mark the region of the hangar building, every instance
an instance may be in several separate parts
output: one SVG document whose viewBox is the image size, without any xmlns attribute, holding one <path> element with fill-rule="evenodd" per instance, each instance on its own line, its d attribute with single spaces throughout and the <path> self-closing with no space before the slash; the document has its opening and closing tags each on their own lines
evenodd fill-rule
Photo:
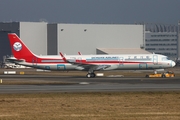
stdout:
<svg viewBox="0 0 180 120">
<path fill-rule="evenodd" d="M 49 54 L 58 54 L 59 50 L 60 51 L 67 54 L 77 54 L 78 51 L 82 52 L 82 54 L 97 54 L 98 49 L 105 48 L 109 49 L 110 48 L 139 48 L 144 45 L 143 26 L 141 25 L 129 25 L 99 24 L 48 24 L 48 36 L 49 42 L 54 39 L 56 43 L 57 49 L 54 48 L 54 52 L 50 52 L 52 51 L 50 49 L 48 50 Z M 49 48 L 51 48 L 55 47 L 55 43 L 54 45 Z M 51 45 L 50 42 L 49 45 Z M 55 52 L 56 49 L 56 53 Z"/>
<path fill-rule="evenodd" d="M 114 53 L 118 54 L 117 50 L 121 51 L 121 49 L 126 52 L 125 48 L 132 48 L 134 53 L 144 52 L 144 25 L 126 24 L 59 24 L 55 23 L 37 22 L 10 22 L 6 23 L 2 22 L 0 24 L 0 36 L 1 44 L 0 46 L 3 51 L 1 50 L 0 54 L 0 58 L 5 55 L 11 55 L 11 52 L 7 35 L 7 33 L 16 33 L 33 52 L 38 55 L 56 55 L 60 52 L 67 54 L 77 54 L 79 51 L 83 54 L 108 54 L 108 50 L 112 50 L 109 54 Z"/>
</svg>

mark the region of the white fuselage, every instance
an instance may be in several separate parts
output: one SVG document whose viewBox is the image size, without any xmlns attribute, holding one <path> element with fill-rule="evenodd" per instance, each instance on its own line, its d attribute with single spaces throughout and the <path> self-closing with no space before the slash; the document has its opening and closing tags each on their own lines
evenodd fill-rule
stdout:
<svg viewBox="0 0 180 120">
<path fill-rule="evenodd" d="M 157 54 L 125 54 L 121 55 L 66 55 L 65 58 L 69 61 L 71 61 L 69 63 L 64 61 L 60 55 L 52 56 L 37 56 L 37 58 L 33 58 L 32 61 L 33 62 L 27 62 L 25 61 L 17 63 L 26 66 L 33 67 L 41 69 L 54 70 L 60 70 L 64 71 L 75 70 L 81 70 L 88 71 L 88 69 L 86 69 L 86 66 L 90 65 L 91 66 L 95 65 L 98 66 L 108 65 L 109 67 L 97 70 L 138 70 L 157 69 L 162 69 L 171 67 L 175 66 L 175 65 L 174 61 L 170 60 L 168 60 L 166 56 Z M 74 63 L 79 63 L 77 64 L 72 64 Z M 86 64 L 86 65 L 81 65 L 82 64 Z"/>
</svg>

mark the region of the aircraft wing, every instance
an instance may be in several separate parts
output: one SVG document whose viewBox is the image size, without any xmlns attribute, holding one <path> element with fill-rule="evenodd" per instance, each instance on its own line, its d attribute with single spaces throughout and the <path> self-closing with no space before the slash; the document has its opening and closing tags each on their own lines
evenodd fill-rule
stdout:
<svg viewBox="0 0 180 120">
<path fill-rule="evenodd" d="M 107 68 L 111 66 L 112 65 L 103 65 L 91 64 L 93 63 L 89 64 L 90 63 L 77 62 L 73 60 L 69 59 L 70 60 L 65 60 L 69 63 L 71 63 L 71 64 L 80 66 L 87 70 L 102 70 Z"/>
<path fill-rule="evenodd" d="M 77 60 L 71 59 L 66 59 L 62 53 L 60 51 L 60 54 L 64 61 L 65 61 L 71 64 L 80 66 L 80 67 L 85 69 L 86 70 L 92 71 L 97 70 L 102 70 L 107 68 L 111 66 L 112 65 L 100 65 L 87 63 L 79 62 L 75 61 Z"/>
</svg>

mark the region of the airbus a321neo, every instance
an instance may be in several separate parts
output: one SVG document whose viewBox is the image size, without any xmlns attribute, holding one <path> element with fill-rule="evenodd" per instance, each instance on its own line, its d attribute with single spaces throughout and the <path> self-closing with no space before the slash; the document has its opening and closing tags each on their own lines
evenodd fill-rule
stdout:
<svg viewBox="0 0 180 120">
<path fill-rule="evenodd" d="M 76 70 L 81 71 L 86 71 L 88 72 L 86 76 L 86 77 L 90 78 L 96 76 L 94 72 L 97 71 L 121 70 L 146 70 L 150 69 L 152 70 L 168 68 L 173 67 L 175 66 L 175 62 L 171 60 L 168 60 L 167 56 L 162 55 L 158 54 L 124 54 L 110 55 L 106 54 L 102 55 L 81 55 L 81 52 L 77 55 L 63 55 L 61 52 L 60 55 L 55 55 L 39 56 L 32 53 L 19 37 L 14 33 L 9 33 L 8 36 L 9 38 L 12 51 L 13 54 L 16 59 L 14 59 L 10 60 L 10 61 L 20 65 L 22 65 L 35 68 L 48 70 L 67 71 L 72 71 Z"/>
</svg>

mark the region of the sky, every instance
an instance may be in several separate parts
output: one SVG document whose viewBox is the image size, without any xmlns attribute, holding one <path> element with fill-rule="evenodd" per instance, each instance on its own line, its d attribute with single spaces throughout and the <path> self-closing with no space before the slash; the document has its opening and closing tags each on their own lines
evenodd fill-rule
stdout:
<svg viewBox="0 0 180 120">
<path fill-rule="evenodd" d="M 67 23 L 90 24 L 124 24 L 145 23 L 153 23 L 170 24 L 177 25 L 180 20 L 180 0 L 0 0 L 0 22 L 35 22 L 44 21 L 50 23 Z"/>
</svg>

